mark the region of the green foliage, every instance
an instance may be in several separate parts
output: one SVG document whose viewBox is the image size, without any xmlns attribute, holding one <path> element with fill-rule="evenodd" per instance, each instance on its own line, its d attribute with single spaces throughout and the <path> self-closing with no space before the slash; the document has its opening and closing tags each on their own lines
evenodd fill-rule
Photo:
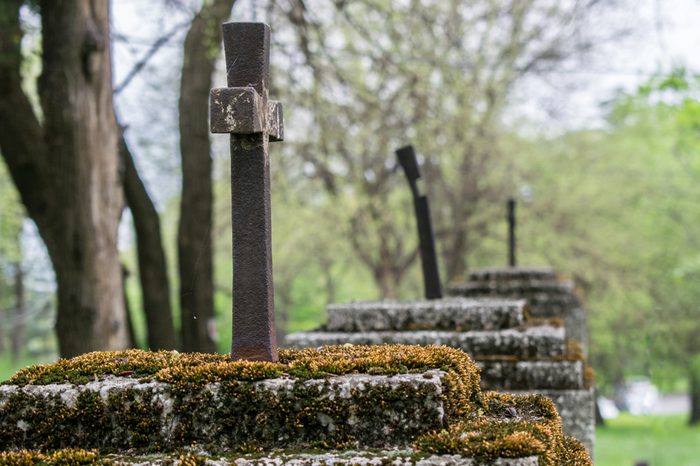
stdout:
<svg viewBox="0 0 700 466">
<path fill-rule="evenodd" d="M 3 160 L 0 163 L 0 263 L 6 264 L 19 262 L 21 259 L 20 236 L 22 229 L 22 224 L 24 217 L 24 210 L 20 201 L 19 196 L 11 180 Z"/>
</svg>

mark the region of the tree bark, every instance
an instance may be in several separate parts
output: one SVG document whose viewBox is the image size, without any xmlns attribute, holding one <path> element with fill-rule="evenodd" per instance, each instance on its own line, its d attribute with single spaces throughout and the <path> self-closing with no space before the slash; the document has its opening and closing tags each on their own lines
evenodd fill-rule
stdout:
<svg viewBox="0 0 700 466">
<path fill-rule="evenodd" d="M 11 338 L 11 351 L 13 364 L 19 361 L 22 349 L 25 343 L 26 313 L 26 301 L 24 283 L 24 271 L 21 263 L 14 263 L 14 281 L 15 309 L 13 319 L 13 326 Z"/>
<path fill-rule="evenodd" d="M 56 327 L 61 357 L 68 357 L 99 349 L 122 349 L 127 345 L 126 318 L 122 290 L 122 280 L 117 245 L 117 230 L 123 203 L 118 152 L 118 133 L 112 102 L 111 57 L 109 42 L 109 2 L 101 0 L 42 1 L 40 5 L 43 38 L 42 73 L 38 85 L 44 120 L 42 127 L 21 87 L 20 65 L 22 60 L 20 49 L 19 0 L 10 0 L 4 4 L 0 43 L 0 148 L 29 215 L 35 222 L 46 245 L 56 273 L 58 309 Z"/>
<path fill-rule="evenodd" d="M 147 325 L 147 343 L 150 350 L 174 349 L 178 347 L 173 321 L 166 259 L 162 241 L 159 215 L 137 171 L 131 153 L 122 135 L 120 142 L 120 149 L 124 167 L 123 183 L 126 200 L 132 214 L 136 236 L 139 270 L 139 276 L 142 292 L 142 303 Z"/>
<path fill-rule="evenodd" d="M 690 410 L 689 425 L 696 425 L 700 424 L 700 352 L 691 359 L 689 374 L 690 388 L 689 386 L 690 394 L 690 402 L 691 406 Z"/>
<path fill-rule="evenodd" d="M 208 124 L 208 98 L 221 38 L 220 23 L 228 18 L 235 0 L 215 0 L 205 4 L 193 20 L 185 40 L 179 104 L 180 147 L 182 163 L 182 194 L 178 238 L 182 346 L 184 351 L 214 352 L 216 347 L 208 328 L 214 320 L 213 292 L 212 223 L 212 168 Z"/>
<path fill-rule="evenodd" d="M 123 264 L 121 264 L 123 290 L 123 295 L 124 299 L 126 316 L 126 322 L 128 341 L 127 346 L 130 348 L 138 348 L 138 345 L 134 328 L 132 315 L 127 293 L 127 282 L 130 272 L 128 268 Z"/>
</svg>

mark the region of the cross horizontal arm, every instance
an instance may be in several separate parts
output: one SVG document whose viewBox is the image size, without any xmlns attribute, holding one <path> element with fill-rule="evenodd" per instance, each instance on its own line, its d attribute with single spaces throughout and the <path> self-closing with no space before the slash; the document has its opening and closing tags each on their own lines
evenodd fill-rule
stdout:
<svg viewBox="0 0 700 466">
<path fill-rule="evenodd" d="M 227 133 L 240 135 L 261 133 L 266 132 L 272 141 L 283 141 L 283 122 L 282 103 L 275 101 L 268 101 L 266 110 L 264 107 L 264 100 L 253 87 L 233 87 L 231 88 L 215 88 L 210 91 L 210 125 L 212 133 Z"/>
</svg>

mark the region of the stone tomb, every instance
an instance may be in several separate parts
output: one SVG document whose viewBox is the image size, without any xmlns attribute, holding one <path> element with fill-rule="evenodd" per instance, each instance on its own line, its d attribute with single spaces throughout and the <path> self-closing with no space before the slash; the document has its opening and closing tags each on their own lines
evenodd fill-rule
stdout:
<svg viewBox="0 0 700 466">
<path fill-rule="evenodd" d="M 232 361 L 227 356 L 138 351 L 92 353 L 53 364 L 24 369 L 0 387 L 0 464 L 107 464 L 210 464 L 390 464 L 531 466 L 591 465 L 590 457 L 578 440 L 563 434 L 560 419 L 551 401 L 539 395 L 515 396 L 480 391 L 478 366 L 463 352 L 454 348 L 387 345 L 379 347 L 343 346 L 279 351 L 279 363 Z"/>
<path fill-rule="evenodd" d="M 508 267 L 504 268 L 489 268 L 473 270 L 469 275 L 469 279 L 466 283 L 449 286 L 447 290 L 448 295 L 471 298 L 500 298 L 525 299 L 528 303 L 531 316 L 545 318 L 557 318 L 562 320 L 566 328 L 567 336 L 580 344 L 585 355 L 587 355 L 588 340 L 586 311 L 580 299 L 577 295 L 572 281 L 560 279 L 552 268 L 544 267 Z"/>
<path fill-rule="evenodd" d="M 562 326 L 529 317 L 525 301 L 488 299 L 447 298 L 438 300 L 397 302 L 393 301 L 365 302 L 329 305 L 327 309 L 327 323 L 319 330 L 288 335 L 286 341 L 288 346 L 298 348 L 340 344 L 377 345 L 392 343 L 411 345 L 445 345 L 461 349 L 475 359 L 481 369 L 481 386 L 485 389 L 521 393 L 540 393 L 552 398 L 562 416 L 565 433 L 576 437 L 592 452 L 594 441 L 593 393 L 583 356 L 577 346 L 566 340 L 566 329 Z"/>
</svg>

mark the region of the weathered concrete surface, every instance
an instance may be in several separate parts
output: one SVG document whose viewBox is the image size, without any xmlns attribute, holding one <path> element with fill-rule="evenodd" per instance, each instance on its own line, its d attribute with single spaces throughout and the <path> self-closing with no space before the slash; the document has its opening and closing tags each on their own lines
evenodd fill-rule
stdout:
<svg viewBox="0 0 700 466">
<path fill-rule="evenodd" d="M 584 389 L 584 363 L 579 361 L 540 360 L 534 361 L 504 361 L 486 360 L 476 361 L 481 369 L 481 387 L 485 390 L 506 390 L 579 389 Z"/>
<path fill-rule="evenodd" d="M 574 437 L 582 442 L 592 456 L 594 455 L 595 429 L 594 394 L 593 389 L 568 390 L 541 390 L 508 390 L 509 393 L 519 394 L 534 393 L 539 393 L 544 395 L 551 399 L 555 404 L 562 419 L 564 433 Z"/>
<path fill-rule="evenodd" d="M 390 331 L 357 333 L 337 332 L 304 332 L 287 335 L 286 346 L 297 348 L 345 344 L 365 345 L 398 344 L 430 346 L 431 345 L 445 345 L 461 349 L 477 359 L 481 356 L 508 355 L 523 358 L 542 358 L 563 356 L 565 349 L 565 332 L 563 327 L 539 326 L 522 330 L 474 331 L 466 332 L 444 331 Z"/>
<path fill-rule="evenodd" d="M 517 267 L 515 268 L 493 268 L 473 270 L 470 274 L 469 279 L 466 283 L 454 285 L 447 288 L 447 293 L 452 296 L 475 298 L 523 299 L 528 302 L 530 314 L 536 317 L 557 317 L 562 319 L 567 330 L 567 335 L 581 344 L 586 355 L 587 353 L 588 339 L 586 311 L 577 294 L 573 282 L 559 279 L 552 268 L 533 268 Z"/>
<path fill-rule="evenodd" d="M 492 460 L 478 460 L 457 455 L 434 455 L 422 457 L 416 457 L 414 452 L 407 450 L 393 450 L 389 451 L 332 451 L 325 453 L 289 453 L 267 454 L 261 457 L 257 455 L 242 455 L 238 457 L 221 458 L 213 457 L 201 457 L 207 466 L 271 466 L 284 465 L 305 466 L 338 465 L 378 466 L 386 465 L 405 466 L 413 465 L 418 466 L 536 466 L 540 464 L 538 458 L 533 456 L 522 458 L 500 458 Z M 184 459 L 163 458 L 158 456 L 132 458 L 128 460 L 117 457 L 109 458 L 119 465 L 155 465 L 159 466 L 187 464 Z"/>
<path fill-rule="evenodd" d="M 359 302 L 343 304 L 332 304 L 327 307 L 327 322 L 322 330 L 333 332 L 360 332 L 394 330 L 455 330 L 459 331 L 482 330 L 496 330 L 517 327 L 523 324 L 525 301 L 492 299 L 482 300 L 459 298 L 447 298 L 443 299 L 414 301 L 387 301 Z"/>
<path fill-rule="evenodd" d="M 112 377 L 82 385 L 60 384 L 50 385 L 0 386 L 0 449 L 52 449 L 65 447 L 135 449 L 157 446 L 169 450 L 198 443 L 217 452 L 253 444 L 260 448 L 307 448 L 346 442 L 351 446 L 366 448 L 407 447 L 418 435 L 446 426 L 443 373 L 438 369 L 419 374 L 401 374 L 390 376 L 355 374 L 308 380 L 288 378 L 269 379 L 256 382 L 215 383 L 199 387 L 190 385 L 178 386 L 157 382 L 140 383 L 137 379 Z"/>
</svg>

